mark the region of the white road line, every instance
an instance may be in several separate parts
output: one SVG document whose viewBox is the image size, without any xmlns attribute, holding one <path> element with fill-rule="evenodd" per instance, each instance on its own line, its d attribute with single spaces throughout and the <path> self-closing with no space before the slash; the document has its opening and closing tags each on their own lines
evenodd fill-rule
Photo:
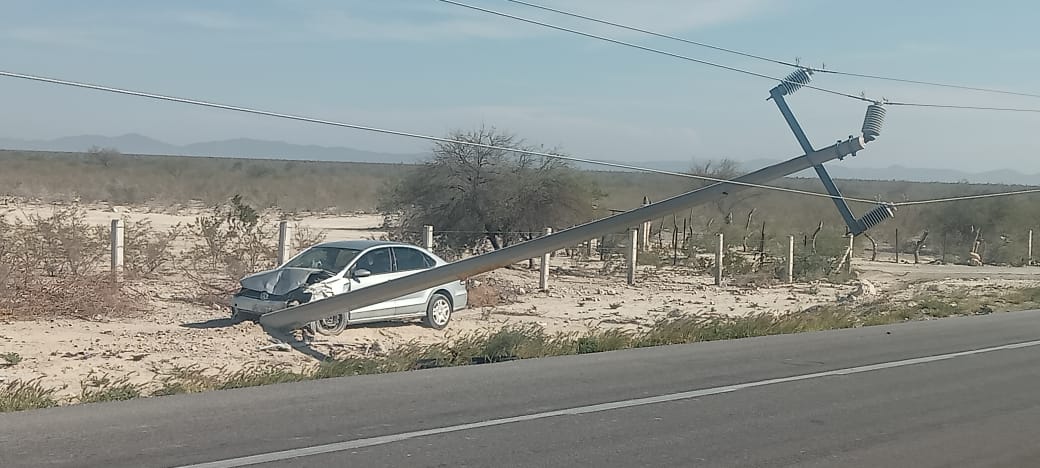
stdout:
<svg viewBox="0 0 1040 468">
<path fill-rule="evenodd" d="M 763 386 L 828 377 L 849 375 L 927 363 L 992 352 L 1040 346 L 1040 340 L 1033 341 L 972 350 L 834 370 L 683 392 L 565 409 L 430 429 L 300 448 L 184 466 L 179 468 L 233 468 L 315 455 L 387 444 L 422 437 L 568 415 L 578 415 L 682 400 L 726 393 Z"/>
</svg>

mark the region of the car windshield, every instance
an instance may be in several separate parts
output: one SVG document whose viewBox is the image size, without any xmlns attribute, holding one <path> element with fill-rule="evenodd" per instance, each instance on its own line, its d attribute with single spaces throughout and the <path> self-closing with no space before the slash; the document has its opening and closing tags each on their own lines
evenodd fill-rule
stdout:
<svg viewBox="0 0 1040 468">
<path fill-rule="evenodd" d="M 312 247 L 285 264 L 285 267 L 310 268 L 321 269 L 333 273 L 337 273 L 345 268 L 358 254 L 360 250 L 334 247 Z"/>
</svg>

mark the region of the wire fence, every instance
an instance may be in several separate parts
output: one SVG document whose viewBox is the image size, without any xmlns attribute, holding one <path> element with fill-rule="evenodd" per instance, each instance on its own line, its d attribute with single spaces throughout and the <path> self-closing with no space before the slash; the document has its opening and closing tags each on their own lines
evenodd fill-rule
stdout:
<svg viewBox="0 0 1040 468">
<path fill-rule="evenodd" d="M 723 224 L 713 231 L 695 230 L 686 222 L 671 220 L 650 222 L 632 229 L 603 235 L 549 253 L 548 257 L 558 271 L 565 267 L 570 271 L 582 270 L 606 277 L 624 273 L 633 285 L 638 274 L 651 275 L 659 268 L 673 267 L 688 274 L 714 276 L 721 285 L 723 279 L 796 282 L 823 279 L 846 280 L 857 262 L 871 261 L 907 264 L 928 264 L 989 265 L 1018 267 L 1033 265 L 1033 231 L 988 234 L 973 227 L 965 231 L 925 230 L 906 232 L 894 227 L 876 229 L 854 239 L 819 229 L 810 232 L 778 233 L 768 230 L 764 223 L 754 227 L 749 222 L 743 225 Z M 422 230 L 403 231 L 414 242 L 451 261 L 488 252 L 508 245 L 493 246 L 490 241 L 468 249 L 452 248 L 448 236 L 463 234 L 476 236 L 531 239 L 546 235 L 546 231 L 509 231 L 437 230 L 431 225 Z M 120 277 L 125 261 L 134 261 L 124 256 L 124 226 L 121 220 L 113 220 L 110 233 L 111 269 L 116 278 Z M 279 224 L 277 254 L 280 264 L 293 254 L 294 234 L 286 221 Z M 542 258 L 533 258 L 521 263 L 532 269 L 541 266 Z"/>
<path fill-rule="evenodd" d="M 693 230 L 688 221 L 669 219 L 662 221 L 649 222 L 635 229 L 636 249 L 631 248 L 633 234 L 629 231 L 607 234 L 552 253 L 551 258 L 566 261 L 568 266 L 581 267 L 608 275 L 641 268 L 651 275 L 654 268 L 675 267 L 692 274 L 718 275 L 719 234 L 722 238 L 722 278 L 734 281 L 750 279 L 766 281 L 807 281 L 825 279 L 840 281 L 849 279 L 855 265 L 867 261 L 889 262 L 905 264 L 943 264 L 1019 266 L 1032 265 L 1032 229 L 1018 235 L 1000 234 L 992 239 L 977 231 L 951 232 L 925 230 L 911 233 L 899 232 L 898 228 L 879 228 L 854 238 L 821 228 L 795 233 L 769 231 L 765 224 L 745 225 L 725 224 L 710 232 Z M 431 251 L 444 252 L 436 243 L 439 234 L 461 233 L 472 234 L 500 234 L 496 232 L 433 231 Z M 545 232 L 511 231 L 504 234 L 523 235 L 532 238 L 540 236 Z M 532 269 L 540 266 L 540 258 L 525 262 Z M 489 251 L 491 246 L 466 253 L 472 255 Z"/>
</svg>

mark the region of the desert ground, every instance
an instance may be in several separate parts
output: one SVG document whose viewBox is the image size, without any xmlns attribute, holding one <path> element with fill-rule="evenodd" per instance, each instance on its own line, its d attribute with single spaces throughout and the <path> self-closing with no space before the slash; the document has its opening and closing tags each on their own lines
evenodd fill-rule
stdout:
<svg viewBox="0 0 1040 468">
<path fill-rule="evenodd" d="M 627 286 L 622 272 L 601 273 L 602 264 L 557 257 L 553 261 L 549 291 L 539 291 L 537 272 L 523 264 L 474 277 L 470 282 L 471 296 L 484 295 L 480 302 L 493 305 L 473 307 L 455 314 L 447 329 L 440 331 L 424 327 L 419 321 L 351 327 L 336 337 L 270 336 L 255 322 L 233 322 L 226 307 L 187 301 L 189 286 L 164 276 L 133 281 L 124 285 L 142 311 L 123 317 L 95 317 L 91 319 L 56 318 L 0 321 L 0 354 L 17 353 L 21 361 L 0 369 L 0 381 L 39 379 L 46 386 L 65 386 L 64 396 L 76 395 L 87 375 L 129 376 L 134 382 L 150 382 L 162 370 L 188 366 L 235 369 L 253 363 L 281 363 L 304 368 L 329 355 L 377 353 L 410 342 L 431 343 L 466 333 L 518 323 L 537 323 L 552 332 L 580 332 L 595 328 L 639 328 L 672 314 L 715 314 L 792 313 L 823 304 L 880 297 L 908 300 L 925 291 L 938 295 L 953 291 L 998 291 L 1011 288 L 1040 286 L 1040 269 L 870 262 L 858 259 L 853 263 L 858 279 L 845 284 L 825 283 L 715 286 L 710 276 L 681 267 L 640 266 L 636 286 Z M 329 240 L 379 237 L 380 216 L 364 213 L 347 216 L 304 214 L 298 218 L 301 225 L 324 231 Z M 87 207 L 87 222 L 106 226 L 112 218 L 125 215 L 135 220 L 146 216 L 158 230 L 193 221 L 200 207 L 155 210 L 97 205 Z M 7 208 L 5 215 L 11 219 L 33 213 L 47 215 L 56 206 L 30 203 Z"/>
</svg>

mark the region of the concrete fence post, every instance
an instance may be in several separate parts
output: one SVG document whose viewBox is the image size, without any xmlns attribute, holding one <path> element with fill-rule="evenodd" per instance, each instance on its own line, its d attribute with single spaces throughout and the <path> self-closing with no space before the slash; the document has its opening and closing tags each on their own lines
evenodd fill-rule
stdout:
<svg viewBox="0 0 1040 468">
<path fill-rule="evenodd" d="M 639 233 L 639 250 L 645 251 L 649 249 L 652 226 L 652 220 L 647 220 L 639 225 L 640 230 Z M 648 197 L 644 196 L 641 207 L 645 207 L 651 204 L 651 202 Z"/>
<path fill-rule="evenodd" d="M 279 266 L 288 261 L 291 255 L 291 250 L 292 238 L 291 227 L 286 219 L 279 222 L 278 248 L 277 253 L 277 262 Z"/>
<path fill-rule="evenodd" d="M 724 237 L 723 233 L 717 233 L 717 245 L 715 261 L 716 265 L 715 278 L 715 286 L 722 286 L 724 251 L 725 247 L 724 242 Z"/>
<path fill-rule="evenodd" d="M 852 274 L 853 270 L 853 265 L 855 240 L 855 236 L 850 232 L 848 242 L 849 243 L 848 250 L 848 255 L 847 274 Z"/>
<path fill-rule="evenodd" d="M 899 232 L 898 228 L 895 228 L 895 263 L 899 263 L 900 252 L 901 248 L 899 241 Z"/>
<path fill-rule="evenodd" d="M 649 246 L 650 239 L 651 221 L 640 223 L 638 228 L 637 243 L 639 251 L 644 251 L 648 250 Z"/>
<path fill-rule="evenodd" d="M 546 252 L 542 257 L 540 267 L 540 278 L 539 285 L 541 291 L 548 291 L 548 287 L 550 264 L 552 252 Z M 544 231 L 545 236 L 552 235 L 553 229 L 547 226 Z"/>
<path fill-rule="evenodd" d="M 788 284 L 794 284 L 794 267 L 794 250 L 795 236 L 789 236 L 789 240 L 787 260 L 786 276 L 786 280 Z"/>
<path fill-rule="evenodd" d="M 423 231 L 422 246 L 426 249 L 432 251 L 433 247 L 434 237 L 434 227 L 431 225 L 423 225 Z"/>
<path fill-rule="evenodd" d="M 627 251 L 627 285 L 635 285 L 636 279 L 637 255 L 638 257 L 639 230 L 636 228 L 631 228 L 629 232 L 629 241 Z"/>
<path fill-rule="evenodd" d="M 1028 230 L 1027 249 L 1027 265 L 1031 265 L 1033 256 L 1033 230 Z"/>
<path fill-rule="evenodd" d="M 111 254 L 111 271 L 113 280 L 118 283 L 122 280 L 124 264 L 124 224 L 122 219 L 112 219 L 110 232 Z"/>
</svg>

